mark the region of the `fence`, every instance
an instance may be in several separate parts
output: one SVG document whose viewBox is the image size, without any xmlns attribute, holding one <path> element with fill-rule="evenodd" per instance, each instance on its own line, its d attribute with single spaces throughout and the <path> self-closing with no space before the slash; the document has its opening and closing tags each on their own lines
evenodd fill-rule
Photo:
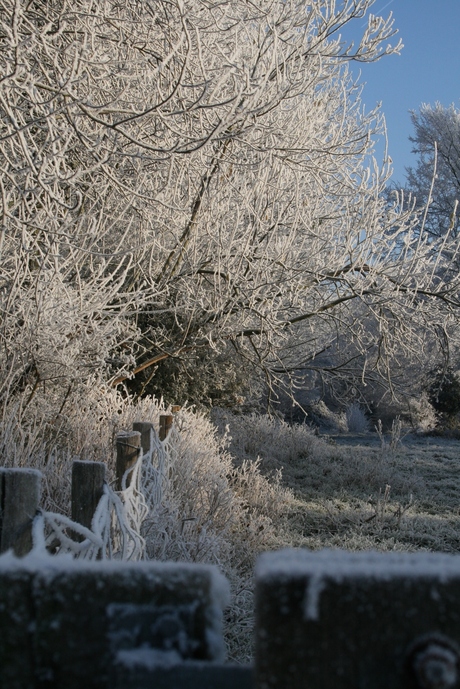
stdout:
<svg viewBox="0 0 460 689">
<path fill-rule="evenodd" d="M 39 473 L 32 470 L 1 470 L 0 549 L 13 548 L 18 555 L 33 551 L 21 560 L 7 553 L 0 558 L 0 689 L 73 689 L 79 687 L 99 689 L 251 689 L 454 689 L 460 687 L 460 556 L 428 553 L 370 553 L 287 551 L 262 555 L 255 572 L 255 659 L 253 667 L 223 664 L 222 612 L 227 601 L 227 586 L 214 566 L 137 562 L 107 562 L 100 559 L 138 557 L 129 533 L 131 520 L 142 516 L 142 500 L 132 499 L 137 517 L 130 513 L 130 497 L 136 496 L 143 457 L 147 468 L 142 479 L 151 482 L 156 500 L 161 498 L 161 477 L 169 471 L 164 441 L 169 422 L 164 424 L 161 441 L 149 423 L 117 437 L 117 491 L 108 491 L 102 467 L 94 463 L 76 462 L 72 472 L 72 519 L 48 513 L 32 519 L 39 502 Z M 72 553 L 77 559 L 48 555 L 55 548 Z M 103 515 L 112 514 L 110 523 Z"/>
<path fill-rule="evenodd" d="M 32 554 L 20 560 L 4 554 L 0 560 L 0 689 L 147 689 L 321 689 L 454 689 L 459 686 L 460 586 L 460 557 L 438 554 L 371 553 L 283 551 L 261 556 L 256 573 L 256 649 L 254 667 L 223 665 L 222 612 L 228 594 L 225 581 L 214 566 L 162 563 L 87 562 Z"/>
<path fill-rule="evenodd" d="M 116 485 L 114 490 L 107 484 L 105 463 L 75 460 L 72 467 L 71 490 L 71 516 L 40 510 L 41 472 L 31 469 L 0 469 L 0 553 L 12 548 L 17 556 L 25 555 L 33 546 L 55 553 L 72 553 L 74 557 L 89 559 L 105 559 L 138 560 L 143 557 L 145 544 L 141 535 L 141 526 L 149 507 L 144 500 L 146 495 L 151 503 L 161 504 L 163 485 L 169 475 L 170 463 L 167 447 L 167 439 L 173 423 L 174 414 L 160 415 L 159 433 L 150 422 L 134 422 L 132 431 L 118 433 L 116 440 Z"/>
</svg>

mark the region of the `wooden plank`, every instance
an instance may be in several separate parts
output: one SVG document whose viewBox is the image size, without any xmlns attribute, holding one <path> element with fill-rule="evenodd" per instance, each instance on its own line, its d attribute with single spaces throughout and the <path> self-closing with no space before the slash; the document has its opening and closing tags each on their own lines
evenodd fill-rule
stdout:
<svg viewBox="0 0 460 689">
<path fill-rule="evenodd" d="M 36 689 L 35 667 L 33 653 L 34 613 L 32 594 L 32 573 L 21 568 L 21 561 L 14 565 L 9 558 L 0 558 L 0 689 Z"/>
<path fill-rule="evenodd" d="M 55 558 L 55 564 L 47 571 L 37 571 L 34 581 L 34 602 L 36 613 L 35 642 L 35 661 L 38 675 L 48 680 L 42 685 L 60 689 L 112 689 L 114 664 L 125 654 L 138 650 L 152 649 L 161 655 L 166 652 L 181 660 L 221 660 L 224 649 L 221 627 L 222 608 L 227 596 L 227 582 L 215 567 L 177 563 L 144 562 L 140 563 L 87 563 L 77 561 L 66 567 Z"/>
<path fill-rule="evenodd" d="M 458 677 L 451 683 L 452 673 L 458 673 L 460 638 L 460 556 L 428 553 L 354 553 L 339 551 L 287 551 L 263 554 L 256 569 L 256 688 L 261 689 L 385 689 L 415 689 L 423 685 L 426 689 L 458 687 Z M 433 683 L 422 682 L 417 674 L 414 650 L 417 646 L 419 664 L 439 678 Z M 455 660 L 439 659 L 445 653 Z M 446 678 L 445 683 L 439 683 L 440 675 Z"/>
</svg>

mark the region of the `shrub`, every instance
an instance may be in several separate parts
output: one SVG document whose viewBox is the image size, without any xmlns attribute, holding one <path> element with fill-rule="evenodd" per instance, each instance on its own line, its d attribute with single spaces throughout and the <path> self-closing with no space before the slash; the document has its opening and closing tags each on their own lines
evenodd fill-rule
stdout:
<svg viewBox="0 0 460 689">
<path fill-rule="evenodd" d="M 348 430 L 349 432 L 360 433 L 366 433 L 369 429 L 369 421 L 362 407 L 358 403 L 353 403 L 347 407 L 345 412 Z"/>
<path fill-rule="evenodd" d="M 430 402 L 427 393 L 423 392 L 418 398 L 411 398 L 408 403 L 410 420 L 411 425 L 415 432 L 420 433 L 428 433 L 434 430 L 438 423 L 438 416 L 433 406 Z"/>
<path fill-rule="evenodd" d="M 314 422 L 325 432 L 336 433 L 346 432 L 348 428 L 346 416 L 345 412 L 334 412 L 328 408 L 324 401 L 320 400 L 313 403 L 310 408 L 310 414 Z"/>
<path fill-rule="evenodd" d="M 428 398 L 435 410 L 444 414 L 449 417 L 454 415 L 460 412 L 460 381 L 458 373 L 451 368 L 437 368 L 430 373 L 430 381 L 427 387 Z"/>
<path fill-rule="evenodd" d="M 158 504 L 145 496 L 150 509 L 140 531 L 146 543 L 146 557 L 154 559 L 212 563 L 218 565 L 230 580 L 234 594 L 233 601 L 227 615 L 227 634 L 230 659 L 248 661 L 251 655 L 252 605 L 252 568 L 259 552 L 282 545 L 278 539 L 276 521 L 283 513 L 292 495 L 281 484 L 279 471 L 271 480 L 260 472 L 260 461 L 234 462 L 228 451 L 229 437 L 223 431 L 220 435 L 208 417 L 185 406 L 177 416 L 167 442 L 169 470 L 165 472 L 162 501 Z M 107 464 L 109 483 L 114 479 L 114 441 L 118 431 L 131 429 L 133 421 L 151 421 L 157 429 L 160 415 L 166 411 L 163 400 L 152 397 L 144 398 L 137 403 L 95 380 L 73 391 L 67 400 L 64 414 L 56 414 L 56 400 L 37 394 L 28 405 L 17 401 L 4 408 L 0 423 L 0 457 L 3 466 L 34 467 L 44 474 L 42 504 L 44 509 L 70 515 L 70 481 L 72 461 L 76 459 L 103 461 Z"/>
</svg>

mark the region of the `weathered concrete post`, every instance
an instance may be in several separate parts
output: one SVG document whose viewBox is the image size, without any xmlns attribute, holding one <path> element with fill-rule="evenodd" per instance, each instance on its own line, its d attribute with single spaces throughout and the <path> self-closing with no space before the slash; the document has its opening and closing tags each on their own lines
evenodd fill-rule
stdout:
<svg viewBox="0 0 460 689">
<path fill-rule="evenodd" d="M 355 689 L 359 687 L 377 689 L 455 689 L 460 686 L 460 556 L 437 553 L 367 552 L 283 550 L 277 553 L 265 553 L 260 557 L 256 570 L 256 616 L 255 689 Z"/>
</svg>

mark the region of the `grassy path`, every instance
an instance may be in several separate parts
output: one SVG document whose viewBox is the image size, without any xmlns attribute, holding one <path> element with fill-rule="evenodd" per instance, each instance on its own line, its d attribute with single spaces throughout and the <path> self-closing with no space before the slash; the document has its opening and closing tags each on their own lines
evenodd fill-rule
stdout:
<svg viewBox="0 0 460 689">
<path fill-rule="evenodd" d="M 282 421 L 256 416 L 247 417 L 222 414 L 218 420 L 221 431 L 226 428 L 230 438 L 229 450 L 235 464 L 246 467 L 246 483 L 242 498 L 247 510 L 260 516 L 260 529 L 254 542 L 256 549 L 241 570 L 231 617 L 228 625 L 229 657 L 237 662 L 251 658 L 252 600 L 252 564 L 257 552 L 291 546 L 314 549 L 341 548 L 352 550 L 379 550 L 460 552 L 460 441 L 408 435 L 392 449 L 388 441 L 383 448 L 377 433 L 355 436 L 345 434 L 333 437 L 317 436 L 307 426 L 290 426 Z"/>
<path fill-rule="evenodd" d="M 443 438 L 407 435 L 393 445 L 387 436 L 383 445 L 377 433 L 317 436 L 306 426 L 291 426 L 279 420 L 255 416 L 238 417 L 229 414 L 220 419 L 221 428 L 228 427 L 231 439 L 229 449 L 236 462 L 260 460 L 260 472 L 273 479 L 281 471 L 280 487 L 289 489 L 289 499 L 280 492 L 281 510 L 273 496 L 264 511 L 272 518 L 274 530 L 273 547 L 292 545 L 312 548 L 337 547 L 350 549 L 407 550 L 427 550 L 460 553 L 460 441 Z"/>
<path fill-rule="evenodd" d="M 287 512 L 283 527 L 296 545 L 313 548 L 330 547 L 343 547 L 348 549 L 415 550 L 421 549 L 454 552 L 460 551 L 460 442 L 440 439 L 408 437 L 394 450 L 380 448 L 377 436 L 345 437 L 329 440 L 329 451 L 323 451 L 320 457 L 298 458 L 284 463 L 283 483 L 292 490 L 295 497 Z"/>
</svg>

